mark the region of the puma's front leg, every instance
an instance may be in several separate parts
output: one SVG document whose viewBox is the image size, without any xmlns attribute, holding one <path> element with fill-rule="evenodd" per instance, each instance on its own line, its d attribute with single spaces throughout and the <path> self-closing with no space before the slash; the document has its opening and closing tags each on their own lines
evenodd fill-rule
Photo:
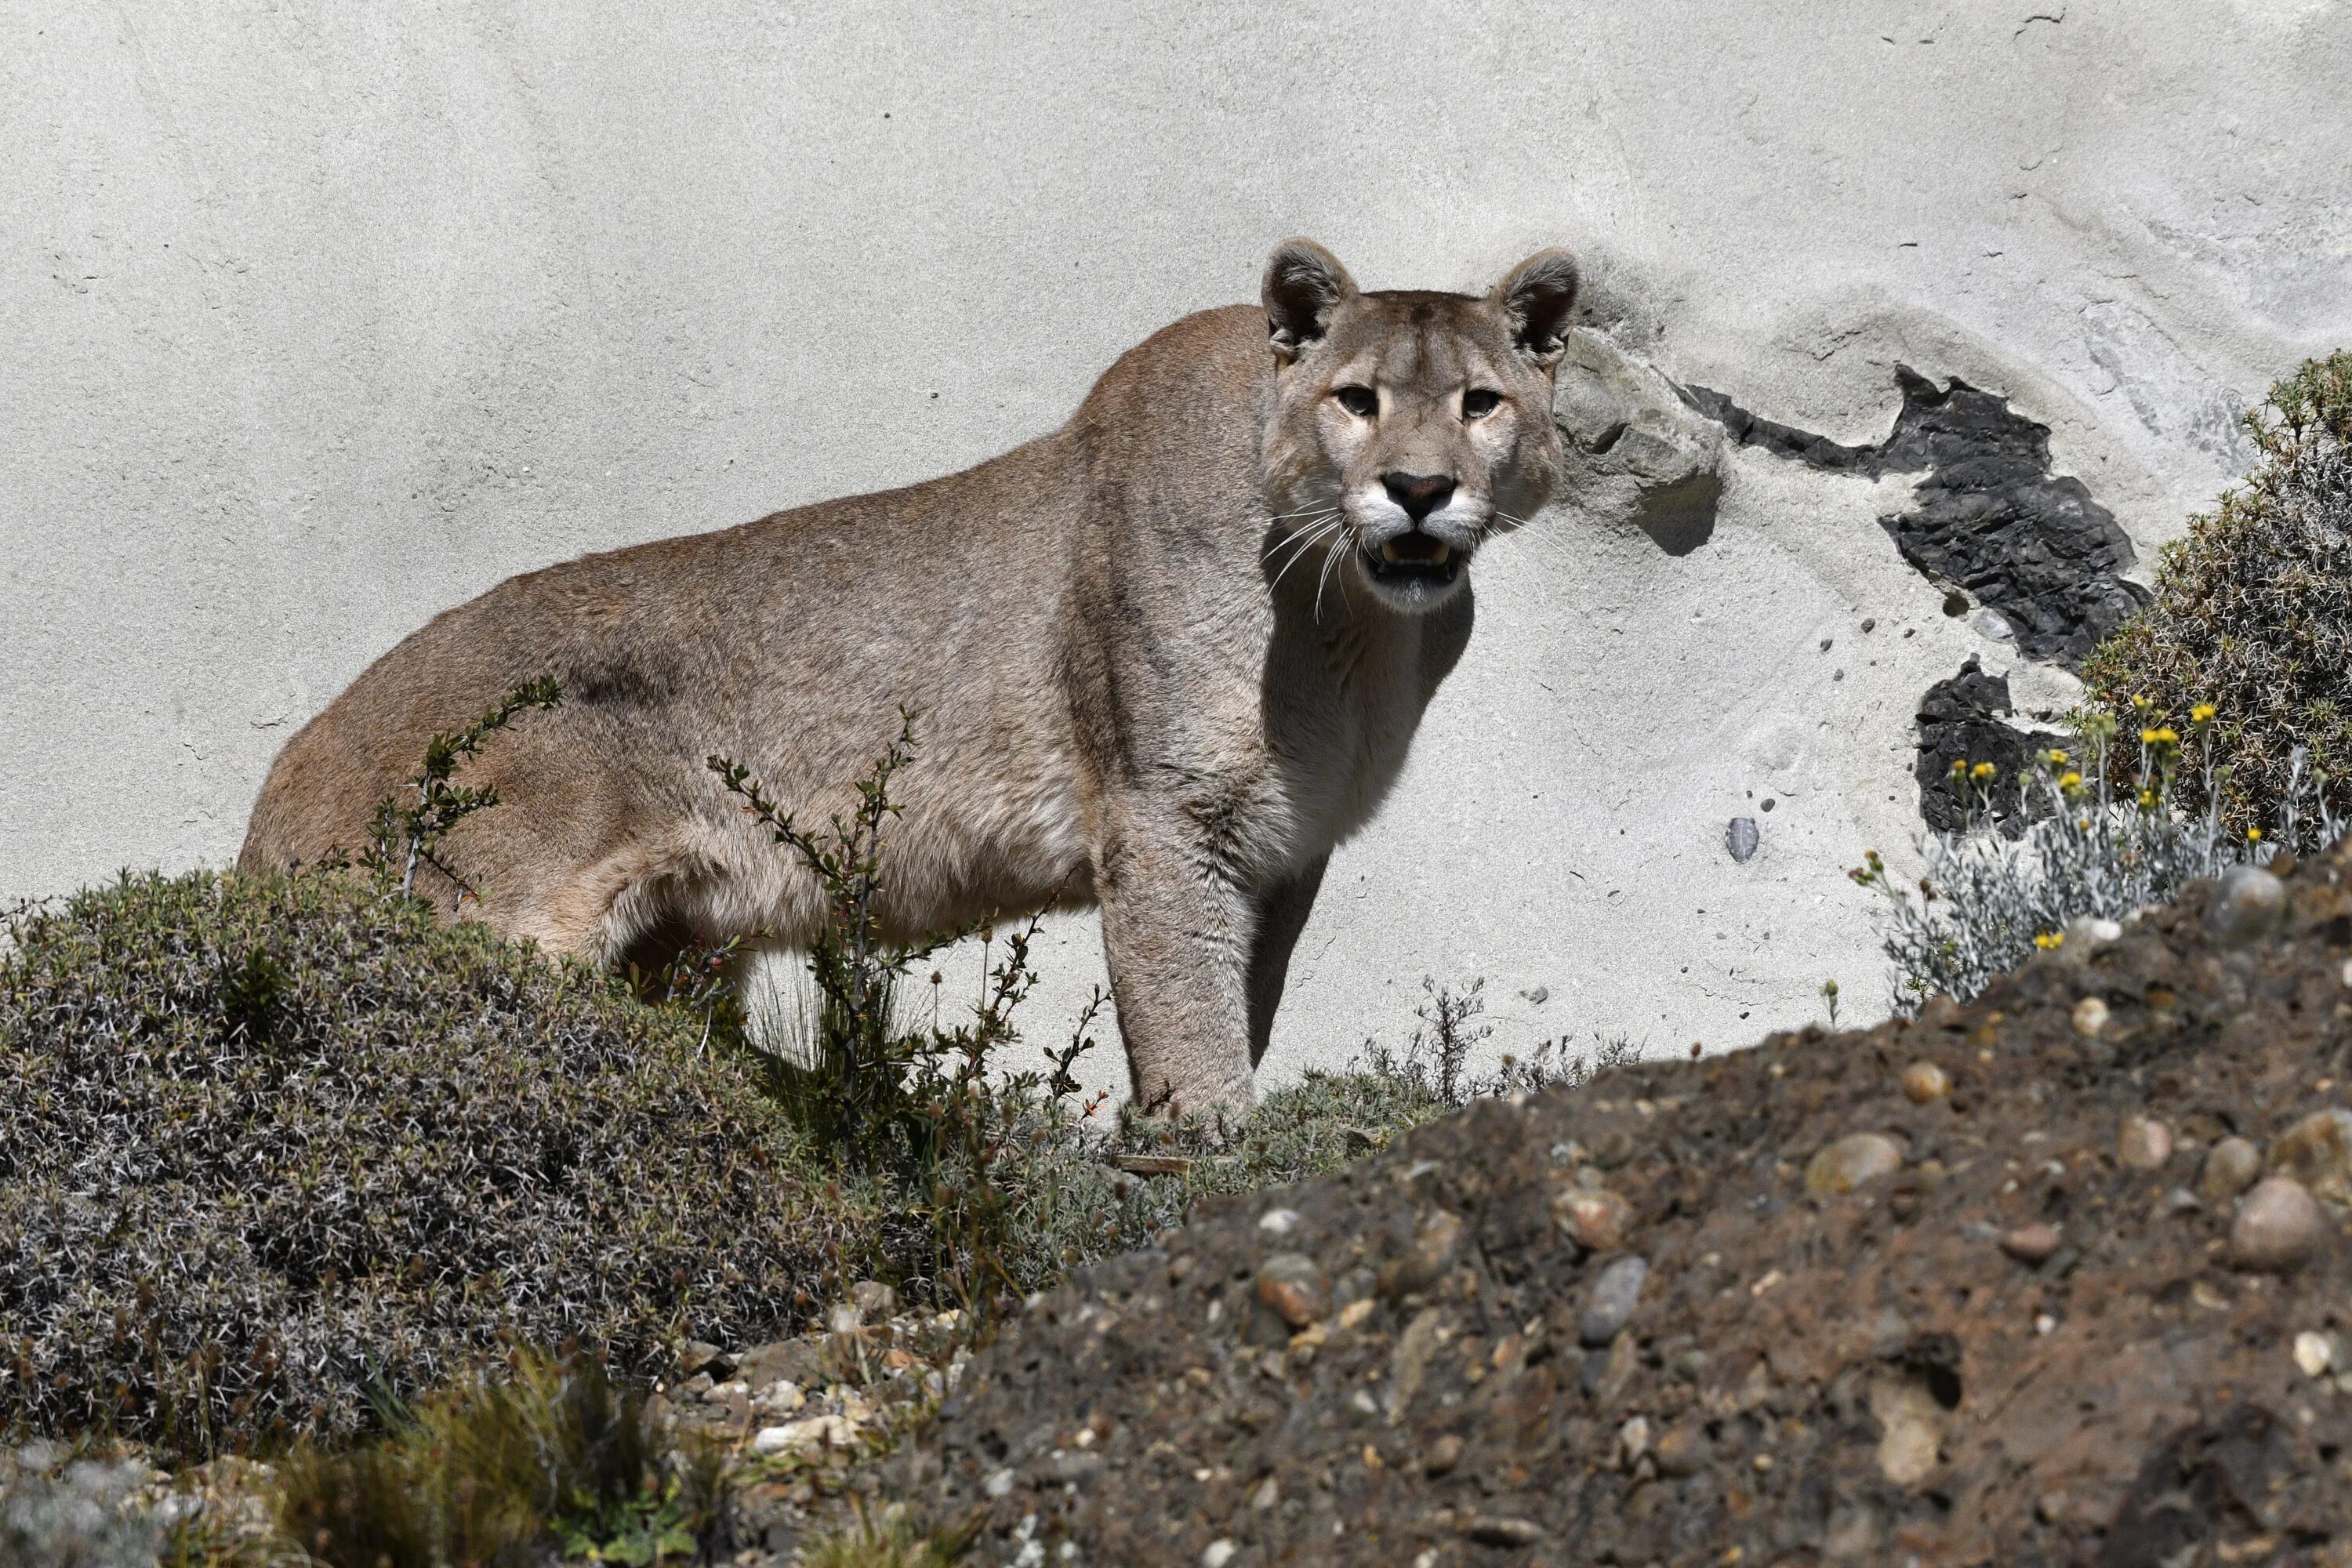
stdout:
<svg viewBox="0 0 2352 1568">
<path fill-rule="evenodd" d="M 1097 873 L 1104 946 L 1131 1075 L 1132 1092 L 1139 1103 L 1174 1114 L 1246 1110 L 1253 1100 L 1249 992 L 1254 913 L 1250 900 L 1201 846 L 1184 843 L 1181 834 L 1147 830 L 1125 835 L 1103 858 Z"/>
<path fill-rule="evenodd" d="M 1328 862 L 1328 856 L 1318 858 L 1297 875 L 1260 893 L 1257 899 L 1252 954 L 1247 979 L 1250 1034 L 1250 1061 L 1254 1069 L 1261 1061 L 1269 1045 L 1272 1025 L 1282 997 L 1290 957 L 1308 917 Z"/>
</svg>

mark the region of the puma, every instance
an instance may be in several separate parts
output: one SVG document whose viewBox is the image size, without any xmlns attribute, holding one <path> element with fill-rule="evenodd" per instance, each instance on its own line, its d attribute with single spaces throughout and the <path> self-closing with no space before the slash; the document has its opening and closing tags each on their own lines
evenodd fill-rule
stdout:
<svg viewBox="0 0 2352 1568">
<path fill-rule="evenodd" d="M 552 674 L 563 700 L 499 734 L 463 776 L 496 785 L 502 805 L 465 820 L 441 847 L 498 931 L 609 964 L 667 932 L 803 945 L 824 916 L 819 882 L 747 820 L 704 759 L 736 757 L 800 824 L 823 824 L 914 712 L 918 750 L 892 787 L 901 807 L 884 856 L 889 931 L 908 939 L 1039 909 L 1097 907 L 1135 1094 L 1188 1111 L 1244 1105 L 1329 853 L 1370 821 L 1400 773 L 1423 713 L 1472 634 L 1469 563 L 1485 542 L 1532 518 L 1559 484 L 1564 458 L 1549 407 L 1578 276 L 1569 253 L 1540 252 L 1484 295 L 1360 290 L 1329 252 L 1297 239 L 1272 253 L 1258 307 L 1217 308 L 1176 321 L 1118 360 L 1064 427 L 967 471 L 896 490 L 795 508 L 739 527 L 589 556 L 511 579 L 428 623 L 378 660 L 283 748 L 263 786 L 238 862 L 249 871 L 299 866 L 366 843 L 373 808 L 410 777 L 431 732 L 458 729 L 520 680 Z M 427 871 L 420 888 L 454 910 L 460 889 Z"/>
</svg>

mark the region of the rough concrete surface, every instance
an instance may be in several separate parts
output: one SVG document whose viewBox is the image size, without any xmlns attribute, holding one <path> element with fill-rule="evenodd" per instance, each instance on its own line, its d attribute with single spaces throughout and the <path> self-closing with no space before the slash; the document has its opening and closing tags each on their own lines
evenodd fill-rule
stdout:
<svg viewBox="0 0 2352 1568">
<path fill-rule="evenodd" d="M 519 569 L 965 466 L 1059 422 L 1115 354 L 1182 311 L 1251 296 L 1264 253 L 1290 232 L 1320 237 L 1370 285 L 1480 287 L 1533 247 L 1564 241 L 1587 258 L 1591 305 L 1559 408 L 1591 470 L 1567 503 L 1477 566 L 1481 626 L 1384 818 L 1339 858 L 1303 942 L 1270 1070 L 1285 1074 L 1404 1027 L 1423 975 L 1488 978 L 1500 1049 L 1601 1029 L 1673 1051 L 1804 1022 L 1831 975 L 1859 1007 L 1879 992 L 1867 905 L 1836 873 L 1868 847 L 1896 853 L 1918 826 L 1914 713 L 1974 655 L 2026 716 L 2069 700 L 2063 635 L 2029 659 L 2015 627 L 1904 530 L 1956 492 L 1943 468 L 1822 467 L 1715 429 L 1690 388 L 1824 442 L 1893 451 L 1902 366 L 1943 397 L 1956 377 L 2047 431 L 2048 482 L 2113 517 L 2093 571 L 2129 578 L 2246 461 L 2231 418 L 2301 356 L 2352 342 L 2352 10 L 2337 4 L 1675 5 L 846 6 L 420 4 L 387 13 L 295 3 L 16 4 L 0 14 L 0 889 L 52 891 L 130 866 L 226 860 L 276 746 L 371 659 L 427 617 Z M 1088 921 L 1056 931 L 1044 1014 L 1068 1008 L 1099 971 Z M 1733 816 L 1759 825 L 1752 858 L 1725 849 Z"/>
</svg>

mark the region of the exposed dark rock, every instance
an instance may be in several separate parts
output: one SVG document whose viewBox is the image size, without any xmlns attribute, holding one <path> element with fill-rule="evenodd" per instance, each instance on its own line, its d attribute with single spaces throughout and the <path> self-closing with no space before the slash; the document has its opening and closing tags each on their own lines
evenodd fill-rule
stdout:
<svg viewBox="0 0 2352 1568">
<path fill-rule="evenodd" d="M 1904 365 L 1895 371 L 1904 404 L 1887 439 L 1872 446 L 1847 446 L 1805 430 L 1758 417 L 1722 393 L 1696 385 L 1680 389 L 1693 407 L 1721 424 L 1731 439 L 1828 471 L 1867 476 L 1919 472 L 1912 511 L 1880 518 L 1905 559 L 1934 581 L 1956 584 L 2009 622 L 2023 655 L 2074 668 L 2146 599 L 2145 592 L 2119 575 L 2137 560 L 2127 535 L 2078 479 L 2050 473 L 2049 429 L 2013 412 L 2004 398 L 1954 378 L 1943 388 Z"/>
<path fill-rule="evenodd" d="M 2053 731 L 2021 731 L 2001 721 L 2014 712 L 2006 678 L 1986 674 L 1972 656 L 1956 675 L 1927 689 L 1917 709 L 1918 756 L 1914 773 L 1919 784 L 1921 817 L 1932 830 L 1955 832 L 1962 826 L 1963 805 L 1951 772 L 1954 762 L 1992 763 L 1997 771 L 1990 786 L 1992 816 L 1999 823 L 2016 819 L 2021 801 L 2021 781 L 2034 756 L 2042 750 L 2070 745 L 2070 738 Z"/>
</svg>

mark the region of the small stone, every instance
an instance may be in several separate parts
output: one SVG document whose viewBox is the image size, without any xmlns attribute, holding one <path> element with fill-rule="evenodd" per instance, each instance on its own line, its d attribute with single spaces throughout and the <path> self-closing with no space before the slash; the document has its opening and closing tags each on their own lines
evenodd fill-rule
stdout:
<svg viewBox="0 0 2352 1568">
<path fill-rule="evenodd" d="M 2094 916 L 2078 916 L 2064 926 L 2063 952 L 2079 955 L 2120 940 L 2123 927 L 2115 920 Z"/>
<path fill-rule="evenodd" d="M 1609 1345 L 1633 1316 L 1648 1271 L 1647 1259 L 1633 1256 L 1618 1258 L 1602 1270 L 1595 1283 L 1589 1302 L 1579 1321 L 1580 1342 L 1591 1349 Z"/>
<path fill-rule="evenodd" d="M 2208 901 L 2202 919 L 2206 931 L 2225 942 L 2244 942 L 2269 932 L 2283 918 L 2286 905 L 2285 888 L 2276 876 L 2261 867 L 2239 865 L 2223 873 Z"/>
<path fill-rule="evenodd" d="M 1421 1468 L 1425 1475 L 1434 1478 L 1450 1473 L 1459 1463 L 1465 1448 L 1464 1440 L 1457 1435 L 1446 1433 L 1434 1439 L 1422 1456 Z"/>
<path fill-rule="evenodd" d="M 2035 1503 L 2035 1514 L 2038 1520 L 2046 1526 L 2054 1526 L 2062 1522 L 2067 1515 L 2069 1500 L 2064 1492 L 2055 1490 L 2040 1495 Z"/>
<path fill-rule="evenodd" d="M 1621 1426 L 1616 1443 L 1617 1458 L 1621 1468 L 1630 1470 L 1650 1450 L 1651 1428 L 1646 1417 L 1635 1415 Z"/>
<path fill-rule="evenodd" d="M 2126 1118 L 2119 1131 L 2116 1147 L 2116 1159 L 2125 1167 L 2144 1172 L 2160 1168 L 2170 1157 L 2173 1142 L 2171 1131 L 2164 1123 L 2147 1117 L 2135 1115 Z"/>
<path fill-rule="evenodd" d="M 2057 1227 L 2048 1223 L 2034 1223 L 2011 1230 L 2000 1237 L 1999 1244 L 2003 1252 L 2019 1261 L 2031 1265 L 2038 1265 L 2054 1255 L 2061 1244 L 2061 1234 Z"/>
<path fill-rule="evenodd" d="M 851 1288 L 849 1300 L 858 1310 L 864 1322 L 868 1324 L 880 1322 L 889 1318 L 898 1309 L 898 1297 L 894 1289 L 887 1284 L 870 1279 L 856 1281 Z"/>
<path fill-rule="evenodd" d="M 1759 835 L 1758 826 L 1754 818 L 1744 816 L 1730 819 L 1725 834 L 1726 847 L 1735 862 L 1745 863 L 1755 855 L 1759 844 Z"/>
<path fill-rule="evenodd" d="M 2326 1334 L 2306 1331 L 2297 1334 L 2294 1343 L 2293 1355 L 2299 1369 L 2308 1377 L 2318 1378 L 2331 1370 L 2336 1358 L 2334 1341 Z"/>
<path fill-rule="evenodd" d="M 854 1425 L 839 1415 L 824 1415 L 762 1428 L 753 1436 L 753 1451 L 762 1456 L 803 1452 L 827 1446 L 846 1448 L 854 1443 L 856 1435 Z"/>
<path fill-rule="evenodd" d="M 2339 1205 L 2352 1205 L 2352 1111 L 2330 1107 L 2305 1117 L 2273 1142 L 2268 1168 L 2273 1173 L 2293 1176 L 2319 1198 Z"/>
<path fill-rule="evenodd" d="M 1205 1549 L 1201 1559 L 1202 1568 L 1225 1568 L 1240 1552 L 1239 1544 L 1231 1539 L 1219 1539 Z"/>
<path fill-rule="evenodd" d="M 1670 1429 L 1658 1440 L 1653 1452 L 1660 1472 L 1668 1478 L 1679 1479 L 1695 1474 L 1704 1464 L 1706 1447 L 1703 1430 L 1694 1423 L 1685 1421 Z"/>
<path fill-rule="evenodd" d="M 2110 1009 L 2103 998 L 2095 995 L 2083 998 L 2072 1011 L 2072 1026 L 2077 1034 L 2086 1037 L 2095 1037 L 2104 1028 L 2109 1020 Z"/>
<path fill-rule="evenodd" d="M 1571 1187 L 1558 1194 L 1550 1205 L 1559 1229 L 1584 1249 L 1593 1252 L 1613 1251 L 1622 1247 L 1633 1218 L 1632 1205 L 1620 1195 L 1605 1188 Z"/>
<path fill-rule="evenodd" d="M 1906 1068 L 1901 1076 L 1901 1085 L 1906 1097 L 1914 1104 L 1926 1105 L 1948 1097 L 1952 1087 L 1949 1076 L 1940 1066 L 1929 1061 L 1916 1061 Z"/>
<path fill-rule="evenodd" d="M 1456 1528 L 1462 1535 L 1480 1544 L 1499 1547 L 1525 1547 L 1533 1545 L 1545 1539 L 1542 1528 L 1530 1521 L 1507 1516 L 1472 1515 L 1460 1521 Z"/>
<path fill-rule="evenodd" d="M 1447 1210 L 1438 1209 L 1427 1215 L 1417 1228 L 1414 1239 L 1404 1254 L 1381 1268 L 1378 1287 L 1391 1297 L 1422 1291 L 1436 1282 L 1451 1268 L 1466 1230 L 1463 1220 Z"/>
<path fill-rule="evenodd" d="M 986 1479 L 983 1485 L 984 1493 L 992 1500 L 1000 1500 L 1010 1494 L 1015 1481 L 1015 1473 L 1010 1467 L 993 1471 Z"/>
<path fill-rule="evenodd" d="M 2272 1176 L 2261 1182 L 2242 1199 L 2228 1241 L 2231 1259 L 2240 1268 L 2260 1271 L 2287 1271 L 2306 1259 L 2321 1240 L 2325 1225 L 2317 1203 L 2301 1184 L 2288 1177 Z"/>
<path fill-rule="evenodd" d="M 1819 1197 L 1846 1194 L 1873 1181 L 1895 1173 L 1903 1163 L 1902 1149 L 1892 1140 L 1878 1133 L 1862 1132 L 1839 1139 L 1819 1151 L 1808 1163 L 1805 1175 L 1806 1191 Z"/>
<path fill-rule="evenodd" d="M 1294 1330 L 1302 1330 L 1328 1311 L 1328 1289 L 1322 1271 L 1314 1259 L 1298 1253 L 1274 1253 L 1264 1261 L 1256 1274 L 1255 1288 L 1258 1300 L 1273 1309 Z"/>
<path fill-rule="evenodd" d="M 726 1375 L 733 1371 L 731 1363 L 722 1364 L 726 1359 L 722 1347 L 705 1342 L 689 1341 L 682 1348 L 677 1369 L 679 1377 L 685 1378 L 708 1370 L 716 1377 Z"/>
<path fill-rule="evenodd" d="M 1275 1237 L 1286 1237 L 1298 1224 L 1301 1218 L 1296 1211 L 1283 1207 L 1276 1207 L 1261 1215 L 1257 1223 L 1261 1231 Z"/>
<path fill-rule="evenodd" d="M 2208 1200 L 2218 1202 L 2233 1199 L 2246 1191 L 2261 1175 L 2263 1162 L 2260 1151 L 2249 1139 L 2231 1135 L 2218 1142 L 2207 1154 L 2200 1176 L 2200 1190 Z"/>
</svg>

